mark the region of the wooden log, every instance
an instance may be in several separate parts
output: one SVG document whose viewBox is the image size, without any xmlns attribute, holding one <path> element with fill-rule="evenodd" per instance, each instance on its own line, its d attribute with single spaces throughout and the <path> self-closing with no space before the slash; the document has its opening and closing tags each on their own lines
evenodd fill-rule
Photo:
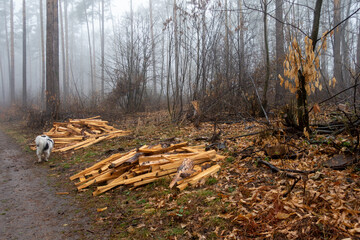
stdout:
<svg viewBox="0 0 360 240">
<path fill-rule="evenodd" d="M 68 151 L 83 145 L 88 143 L 94 141 L 95 138 L 90 138 L 88 139 L 83 141 L 69 146 L 63 148 L 52 150 L 55 152 L 63 152 Z"/>
<path fill-rule="evenodd" d="M 171 162 L 170 161 L 166 159 L 159 159 L 159 160 L 144 162 L 138 165 L 142 166 L 146 166 L 159 165 L 167 163 Z"/>
<path fill-rule="evenodd" d="M 111 176 L 111 170 L 108 170 L 108 171 L 98 175 L 99 176 L 94 176 L 90 178 L 92 179 L 87 179 L 89 180 L 85 182 L 79 185 L 78 185 L 77 189 L 80 190 L 89 186 L 95 183 L 104 181 Z"/>
<path fill-rule="evenodd" d="M 67 128 L 70 129 L 76 133 L 80 135 L 82 135 L 82 129 L 76 127 L 69 123 L 68 125 L 67 123 Z"/>
<path fill-rule="evenodd" d="M 204 143 L 203 145 L 193 146 L 182 147 L 181 149 L 188 152 L 192 153 L 196 153 L 203 152 L 205 151 L 205 147 L 206 147 Z"/>
<path fill-rule="evenodd" d="M 200 179 L 208 176 L 219 171 L 220 169 L 220 165 L 217 164 L 213 166 L 196 175 L 189 180 L 189 183 L 192 185 L 196 184 Z"/>
<path fill-rule="evenodd" d="M 166 148 L 156 149 L 139 149 L 139 153 L 140 152 L 147 154 L 151 154 L 153 155 L 155 154 L 159 154 L 171 151 L 188 145 L 188 142 L 181 142 L 183 143 L 175 144 L 174 144 Z"/>
<path fill-rule="evenodd" d="M 76 150 L 80 150 L 79 149 L 87 147 L 97 143 L 104 140 L 104 138 L 105 140 L 107 136 L 103 136 L 96 139 L 95 137 L 95 139 L 91 138 L 91 141 L 85 142 L 87 143 L 81 144 L 72 149 Z"/>
<path fill-rule="evenodd" d="M 194 164 L 199 164 L 214 159 L 216 155 L 216 151 L 214 150 L 210 150 L 212 151 L 209 151 L 197 154 L 189 157 L 192 161 L 193 159 Z M 166 164 L 160 166 L 160 169 L 165 170 L 171 169 L 173 168 L 177 168 L 181 165 L 182 161 L 180 160 L 172 163 Z"/>
<path fill-rule="evenodd" d="M 177 187 L 180 191 L 182 191 L 187 187 L 189 186 L 189 182 L 186 182 L 179 184 Z"/>
<path fill-rule="evenodd" d="M 82 136 L 71 136 L 73 137 L 69 137 L 55 138 L 51 138 L 54 140 L 55 144 L 59 142 L 71 143 L 72 142 L 77 141 L 81 141 L 85 138 Z"/>
<path fill-rule="evenodd" d="M 141 181 L 148 178 L 152 177 L 156 177 L 159 172 L 157 171 L 153 172 L 152 172 L 144 174 L 131 178 L 124 180 L 123 184 L 128 185 L 126 184 L 131 184 L 136 182 Z"/>
<path fill-rule="evenodd" d="M 89 186 L 96 183 L 100 183 L 111 180 L 111 179 L 115 179 L 119 177 L 125 173 L 127 169 L 125 168 L 124 167 L 121 171 L 117 171 L 113 169 L 109 169 L 109 170 L 96 177 L 92 180 L 85 183 L 77 187 L 78 190 L 80 190 Z"/>
<path fill-rule="evenodd" d="M 112 180 L 112 182 L 104 186 L 101 186 L 97 187 L 97 189 L 93 192 L 93 196 L 96 196 L 113 188 L 118 186 L 122 184 L 124 184 L 125 179 L 123 179 L 123 176 L 121 176 L 117 178 Z"/>
<path fill-rule="evenodd" d="M 109 162 L 115 160 L 113 159 L 119 158 L 126 154 L 127 153 L 116 153 L 109 157 L 105 159 L 104 159 L 90 167 L 85 169 L 85 170 L 78 172 L 80 173 L 75 174 L 72 176 L 70 178 L 71 181 L 76 179 L 82 176 L 85 176 L 85 174 L 92 171 L 93 170 L 98 169 L 105 164 Z"/>
<path fill-rule="evenodd" d="M 127 154 L 118 159 L 115 160 L 111 162 L 112 163 L 108 166 L 111 168 L 115 168 L 119 166 L 128 160 L 132 157 L 133 157 L 137 154 L 136 150 L 133 150 L 131 151 Z"/>
<path fill-rule="evenodd" d="M 159 179 L 158 177 L 155 177 L 151 178 L 137 182 L 134 183 L 134 187 L 136 187 L 144 185 L 155 181 Z"/>
</svg>

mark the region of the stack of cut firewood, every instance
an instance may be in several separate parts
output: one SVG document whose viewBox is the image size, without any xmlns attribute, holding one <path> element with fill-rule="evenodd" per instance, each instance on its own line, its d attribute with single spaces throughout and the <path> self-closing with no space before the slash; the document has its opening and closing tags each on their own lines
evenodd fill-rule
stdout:
<svg viewBox="0 0 360 240">
<path fill-rule="evenodd" d="M 120 130 L 108 125 L 108 121 L 100 120 L 98 116 L 90 118 L 82 119 L 70 119 L 66 122 L 54 122 L 52 128 L 47 132 L 42 133 L 54 139 L 55 145 L 53 152 L 64 152 L 72 149 L 76 150 L 90 146 L 101 141 L 111 139 L 117 137 L 129 135 L 131 132 Z"/>
<path fill-rule="evenodd" d="M 172 144 L 168 146 L 164 146 L 160 144 L 152 147 L 145 145 L 138 149 L 134 149 L 125 153 L 117 153 L 70 177 L 70 180 L 78 180 L 75 184 L 79 191 L 94 184 L 101 184 L 93 193 L 94 196 L 98 195 L 120 185 L 127 185 L 136 187 L 153 182 L 165 176 L 174 178 L 170 187 L 177 185 L 178 189 L 183 190 L 189 185 L 193 185 L 202 179 L 218 171 L 220 167 L 216 162 L 225 156 L 217 155 L 215 150 L 205 151 L 205 146 L 188 146 L 188 142 L 184 142 L 176 144 Z M 191 169 L 182 166 L 185 162 L 190 163 Z M 181 169 L 187 169 L 186 175 L 181 173 Z"/>
</svg>

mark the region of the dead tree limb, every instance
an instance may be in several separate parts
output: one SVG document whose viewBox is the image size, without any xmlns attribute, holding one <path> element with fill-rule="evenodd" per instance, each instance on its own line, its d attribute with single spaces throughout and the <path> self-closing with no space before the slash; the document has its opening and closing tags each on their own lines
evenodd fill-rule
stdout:
<svg viewBox="0 0 360 240">
<path fill-rule="evenodd" d="M 256 161 L 260 164 L 266 165 L 272 172 L 276 173 L 283 172 L 286 177 L 294 179 L 298 179 L 298 176 L 290 174 L 286 172 L 285 172 L 273 165 L 268 162 L 261 160 Z"/>
<path fill-rule="evenodd" d="M 280 172 L 285 175 L 285 176 L 289 178 L 294 179 L 294 181 L 293 185 L 289 188 L 287 192 L 283 194 L 283 197 L 287 197 L 291 192 L 292 191 L 299 180 L 302 179 L 301 176 L 298 176 L 290 174 L 284 171 L 290 171 L 298 173 L 310 173 L 313 171 L 306 171 L 294 170 L 280 169 L 273 165 L 268 162 L 262 160 L 258 160 L 258 163 L 265 165 L 271 169 L 271 171 L 276 173 Z"/>
<path fill-rule="evenodd" d="M 342 90 L 343 91 L 341 91 L 330 97 L 318 103 L 319 105 L 328 101 L 345 92 L 353 88 L 355 88 L 360 85 L 360 83 L 358 83 L 354 84 L 354 85 Z M 313 107 L 311 107 L 309 111 L 309 114 L 313 109 Z"/>
</svg>

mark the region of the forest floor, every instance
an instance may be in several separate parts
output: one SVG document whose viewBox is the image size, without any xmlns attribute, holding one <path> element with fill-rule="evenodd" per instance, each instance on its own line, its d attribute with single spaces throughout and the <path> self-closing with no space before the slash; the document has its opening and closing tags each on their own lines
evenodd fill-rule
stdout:
<svg viewBox="0 0 360 240">
<path fill-rule="evenodd" d="M 252 121 L 217 123 L 217 130 L 221 129 L 220 142 L 225 143 L 226 148 L 218 151 L 227 158 L 220 163 L 220 173 L 203 181 L 195 187 L 189 187 L 180 193 L 177 189 L 168 189 L 171 179 L 163 178 L 153 183 L 137 188 L 119 187 L 96 197 L 92 196 L 93 187 L 86 191 L 78 192 L 69 177 L 104 158 L 114 151 L 127 151 L 145 144 L 157 144 L 171 138 L 175 141 L 188 141 L 190 145 L 201 145 L 214 134 L 214 125 L 210 123 L 202 123 L 197 129 L 190 124 L 173 125 L 163 113 L 149 113 L 126 118 L 112 124 L 119 129 L 132 131 L 132 135 L 99 143 L 81 150 L 52 154 L 48 163 L 34 164 L 36 154 L 27 147 L 40 132 L 25 127 L 23 122 L 3 122 L 1 128 L 23 146 L 25 152 L 19 152 L 0 157 L 10 160 L 2 160 L 1 179 L 7 184 L 1 184 L 1 190 L 7 192 L 1 199 L 0 222 L 10 225 L 16 223 L 6 231 L 3 225 L 1 230 L 14 239 L 21 234 L 20 230 L 44 227 L 43 236 L 65 234 L 65 239 L 246 239 L 358 239 L 360 235 L 360 169 L 358 165 L 352 165 L 342 170 L 335 170 L 322 166 L 329 160 L 344 156 L 355 140 L 346 134 L 329 139 L 325 135 L 308 138 L 272 129 L 256 120 Z M 279 157 L 268 153 L 270 146 L 286 145 L 285 152 Z M 26 223 L 17 220 L 25 209 L 29 209 L 21 215 L 40 216 L 32 218 L 43 224 Z M 299 172 L 280 171 L 276 174 L 260 162 L 267 162 L 280 169 L 298 170 Z M 7 149 L 14 145 L 7 137 L 1 134 L 1 148 Z M 14 199 L 22 198 L 20 207 L 14 206 Z M 47 212 L 52 213 L 48 219 L 41 215 Z M 68 193 L 57 196 L 57 192 Z M 274 126 L 282 125 L 274 121 Z M 52 228 L 55 224 L 58 228 Z"/>
<path fill-rule="evenodd" d="M 24 151 L 22 146 L 17 143 L 2 131 L 0 131 L 0 177 L 1 181 L 0 188 L 0 239 L 5 239 L 9 240 L 18 239 L 82 239 L 88 235 L 86 228 L 90 229 L 90 220 L 84 215 L 77 211 L 77 203 L 69 196 L 58 196 L 56 190 L 58 187 L 54 186 L 55 182 L 50 180 L 48 176 L 55 173 L 49 167 L 42 164 L 35 164 L 36 159 L 34 155 Z"/>
</svg>

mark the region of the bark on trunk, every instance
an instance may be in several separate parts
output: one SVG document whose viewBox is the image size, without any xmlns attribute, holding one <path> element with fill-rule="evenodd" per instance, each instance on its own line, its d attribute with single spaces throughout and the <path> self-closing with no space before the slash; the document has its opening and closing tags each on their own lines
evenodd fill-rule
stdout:
<svg viewBox="0 0 360 240">
<path fill-rule="evenodd" d="M 59 56 L 58 15 L 58 0 L 47 0 L 47 12 L 46 51 L 46 114 L 54 120 L 58 118 L 60 104 L 59 75 Z"/>
</svg>

